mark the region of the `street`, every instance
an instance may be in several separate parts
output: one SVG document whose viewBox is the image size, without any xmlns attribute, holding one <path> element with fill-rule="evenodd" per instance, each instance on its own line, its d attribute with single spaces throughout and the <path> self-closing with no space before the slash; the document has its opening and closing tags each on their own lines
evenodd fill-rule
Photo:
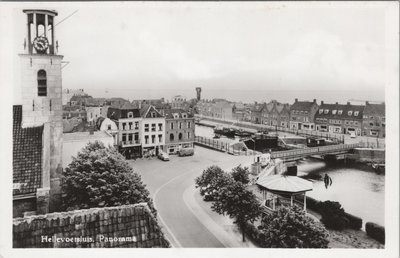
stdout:
<svg viewBox="0 0 400 258">
<path fill-rule="evenodd" d="M 135 161 L 129 161 L 135 172 L 139 173 L 150 192 L 158 213 L 159 220 L 167 237 L 170 241 L 173 247 L 254 247 L 249 241 L 241 242 L 241 235 L 236 226 L 233 224 L 231 219 L 213 212 L 210 208 L 211 204 L 204 202 L 201 198 L 198 190 L 194 186 L 194 179 L 201 174 L 203 170 L 212 165 L 217 165 L 226 170 L 231 168 L 240 164 L 249 164 L 252 160 L 252 156 L 235 156 L 201 147 L 196 146 L 194 156 L 184 157 L 170 156 L 171 161 L 162 161 L 156 158 L 148 159 L 139 159 Z"/>
</svg>

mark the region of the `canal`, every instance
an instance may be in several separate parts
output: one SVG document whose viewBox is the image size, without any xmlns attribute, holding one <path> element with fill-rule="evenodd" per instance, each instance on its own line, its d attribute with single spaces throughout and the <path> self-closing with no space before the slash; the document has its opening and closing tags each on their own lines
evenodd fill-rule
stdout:
<svg viewBox="0 0 400 258">
<path fill-rule="evenodd" d="M 355 165 L 343 164 L 326 164 L 324 161 L 316 159 L 308 159 L 298 162 L 298 175 L 303 175 L 307 178 L 312 178 L 314 182 L 312 191 L 306 193 L 315 199 L 323 201 L 327 200 L 340 202 L 345 211 L 363 219 L 363 225 L 367 222 L 373 222 L 384 226 L 385 206 L 385 176 L 376 174 L 373 170 Z M 323 180 L 324 174 L 328 174 L 332 179 L 332 184 L 326 188 Z"/>
<path fill-rule="evenodd" d="M 385 194 L 385 176 L 376 174 L 374 171 L 368 168 L 347 164 L 326 164 L 324 161 L 310 158 L 302 161 L 298 161 L 298 175 L 314 180 L 313 190 L 306 194 L 318 200 L 324 201 L 327 200 L 340 202 L 345 211 L 363 219 L 363 225 L 367 222 L 373 222 L 384 226 Z M 210 138 L 214 137 L 213 128 L 196 125 L 196 135 Z M 332 179 L 332 185 L 326 188 L 323 179 L 324 174 L 328 174 Z M 228 141 L 231 139 L 223 139 Z"/>
</svg>

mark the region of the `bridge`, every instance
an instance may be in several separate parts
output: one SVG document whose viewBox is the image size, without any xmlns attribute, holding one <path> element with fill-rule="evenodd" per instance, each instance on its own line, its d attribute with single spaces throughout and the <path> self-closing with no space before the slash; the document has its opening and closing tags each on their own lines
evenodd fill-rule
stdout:
<svg viewBox="0 0 400 258">
<path fill-rule="evenodd" d="M 323 156 L 328 155 L 342 155 L 348 153 L 351 149 L 362 147 L 362 143 L 357 143 L 355 144 L 342 144 L 323 146 L 308 148 L 283 151 L 273 152 L 271 154 L 271 159 L 275 159 L 279 158 L 286 162 L 300 159 L 315 155 L 319 155 Z"/>
</svg>

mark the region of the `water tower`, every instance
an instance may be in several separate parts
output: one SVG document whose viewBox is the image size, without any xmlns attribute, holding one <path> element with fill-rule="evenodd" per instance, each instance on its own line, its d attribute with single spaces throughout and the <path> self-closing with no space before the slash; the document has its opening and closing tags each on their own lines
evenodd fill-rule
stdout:
<svg viewBox="0 0 400 258">
<path fill-rule="evenodd" d="M 197 100 L 200 101 L 201 99 L 201 87 L 196 87 L 196 92 Z"/>
</svg>

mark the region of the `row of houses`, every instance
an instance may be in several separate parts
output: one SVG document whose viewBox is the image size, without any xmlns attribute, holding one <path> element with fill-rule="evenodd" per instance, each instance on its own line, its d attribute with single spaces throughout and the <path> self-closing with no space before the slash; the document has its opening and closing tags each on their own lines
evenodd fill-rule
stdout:
<svg viewBox="0 0 400 258">
<path fill-rule="evenodd" d="M 257 124 L 261 124 L 298 130 L 311 130 L 315 131 L 348 134 L 354 134 L 360 136 L 385 137 L 385 103 L 374 104 L 367 102 L 363 105 L 354 105 L 349 102 L 346 104 L 340 104 L 337 102 L 333 104 L 325 103 L 322 100 L 319 105 L 316 100 L 310 101 L 300 101 L 297 98 L 291 105 L 273 100 L 268 103 L 254 103 L 252 106 L 241 103 L 235 103 L 224 100 L 200 101 L 197 104 L 197 110 L 200 115 L 226 120 L 233 120 L 248 121 Z"/>
<path fill-rule="evenodd" d="M 169 154 L 175 154 L 182 148 L 193 147 L 195 133 L 194 124 L 194 118 L 193 114 L 181 109 L 158 109 L 154 106 L 149 104 L 144 104 L 139 107 L 130 103 L 126 103 L 119 107 L 111 106 L 107 108 L 107 117 L 98 119 L 97 123 L 99 130 L 106 131 L 112 135 L 114 139 L 114 145 L 118 147 L 119 151 L 128 159 L 140 157 L 150 154 L 157 154 L 161 150 Z"/>
</svg>

